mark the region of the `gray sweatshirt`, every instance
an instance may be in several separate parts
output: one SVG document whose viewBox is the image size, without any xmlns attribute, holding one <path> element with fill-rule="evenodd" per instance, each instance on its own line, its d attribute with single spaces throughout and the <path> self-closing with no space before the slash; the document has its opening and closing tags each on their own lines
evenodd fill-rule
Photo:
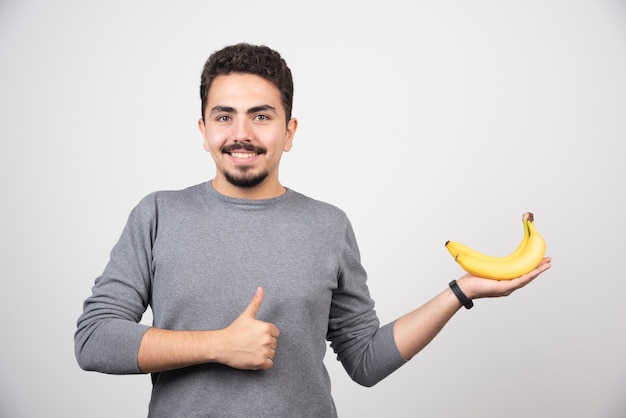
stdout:
<svg viewBox="0 0 626 418">
<path fill-rule="evenodd" d="M 177 330 L 224 329 L 246 309 L 258 286 L 264 287 L 265 297 L 256 318 L 275 324 L 280 331 L 273 368 L 265 371 L 243 371 L 212 363 L 152 374 L 153 389 L 149 411 L 149 417 L 337 417 L 331 394 L 331 385 L 323 362 L 327 339 L 352 380 L 366 386 L 374 385 L 405 363 L 393 340 L 393 323 L 380 327 L 368 289 L 353 230 L 344 212 L 331 205 L 317 201 L 291 190 L 279 197 L 262 200 L 246 200 L 227 197 L 215 191 L 209 181 L 180 191 L 163 191 L 149 194 L 135 207 L 102 275 L 96 279 L 92 295 L 84 301 L 84 310 L 77 323 L 75 349 L 78 362 L 83 369 L 115 374 L 140 373 L 137 364 L 138 347 L 147 326 L 138 323 L 148 307 L 152 309 L 154 327 Z"/>
</svg>

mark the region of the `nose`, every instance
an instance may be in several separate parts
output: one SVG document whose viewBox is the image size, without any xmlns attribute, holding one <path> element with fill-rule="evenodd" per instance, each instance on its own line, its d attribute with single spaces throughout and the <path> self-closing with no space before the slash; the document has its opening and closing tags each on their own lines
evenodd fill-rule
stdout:
<svg viewBox="0 0 626 418">
<path fill-rule="evenodd" d="M 251 122 L 246 118 L 240 118 L 232 125 L 231 138 L 234 141 L 251 141 Z"/>
</svg>

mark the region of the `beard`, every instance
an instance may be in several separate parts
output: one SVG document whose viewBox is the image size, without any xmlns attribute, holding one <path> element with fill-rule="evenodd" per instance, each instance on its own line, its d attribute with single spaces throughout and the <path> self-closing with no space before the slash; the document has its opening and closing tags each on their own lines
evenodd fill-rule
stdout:
<svg viewBox="0 0 626 418">
<path fill-rule="evenodd" d="M 251 188 L 257 186 L 261 183 L 268 177 L 269 173 L 265 170 L 258 173 L 250 173 L 251 167 L 241 166 L 235 169 L 235 172 L 230 172 L 226 170 L 222 170 L 227 181 L 234 186 L 242 188 Z M 265 149 L 260 147 L 256 147 L 249 143 L 245 142 L 239 142 L 226 146 L 222 147 L 221 151 L 224 153 L 230 153 L 242 150 L 254 152 L 258 155 L 265 154 Z"/>
<path fill-rule="evenodd" d="M 252 188 L 259 185 L 261 183 L 268 177 L 268 172 L 264 171 L 257 173 L 250 173 L 248 167 L 239 167 L 236 173 L 229 172 L 225 170 L 223 172 L 226 179 L 229 183 L 237 187 L 244 188 Z"/>
</svg>

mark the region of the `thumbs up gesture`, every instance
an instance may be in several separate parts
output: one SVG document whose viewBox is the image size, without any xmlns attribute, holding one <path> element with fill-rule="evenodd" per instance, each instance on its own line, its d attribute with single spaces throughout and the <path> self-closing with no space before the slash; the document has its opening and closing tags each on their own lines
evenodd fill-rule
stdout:
<svg viewBox="0 0 626 418">
<path fill-rule="evenodd" d="M 264 295 L 263 289 L 259 287 L 251 302 L 239 317 L 223 330 L 224 335 L 223 342 L 224 346 L 222 352 L 225 358 L 219 362 L 235 368 L 249 370 L 266 370 L 272 367 L 277 345 L 277 338 L 280 333 L 277 327 L 273 324 L 255 319 L 263 301 Z"/>
</svg>

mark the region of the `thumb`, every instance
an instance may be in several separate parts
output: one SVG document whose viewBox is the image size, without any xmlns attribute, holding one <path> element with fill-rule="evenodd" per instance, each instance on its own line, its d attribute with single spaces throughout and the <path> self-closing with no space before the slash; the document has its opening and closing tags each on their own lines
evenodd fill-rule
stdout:
<svg viewBox="0 0 626 418">
<path fill-rule="evenodd" d="M 262 287 L 258 287 L 254 296 L 252 300 L 242 315 L 249 316 L 255 318 L 261 305 L 263 301 L 264 296 L 264 292 Z"/>
</svg>

